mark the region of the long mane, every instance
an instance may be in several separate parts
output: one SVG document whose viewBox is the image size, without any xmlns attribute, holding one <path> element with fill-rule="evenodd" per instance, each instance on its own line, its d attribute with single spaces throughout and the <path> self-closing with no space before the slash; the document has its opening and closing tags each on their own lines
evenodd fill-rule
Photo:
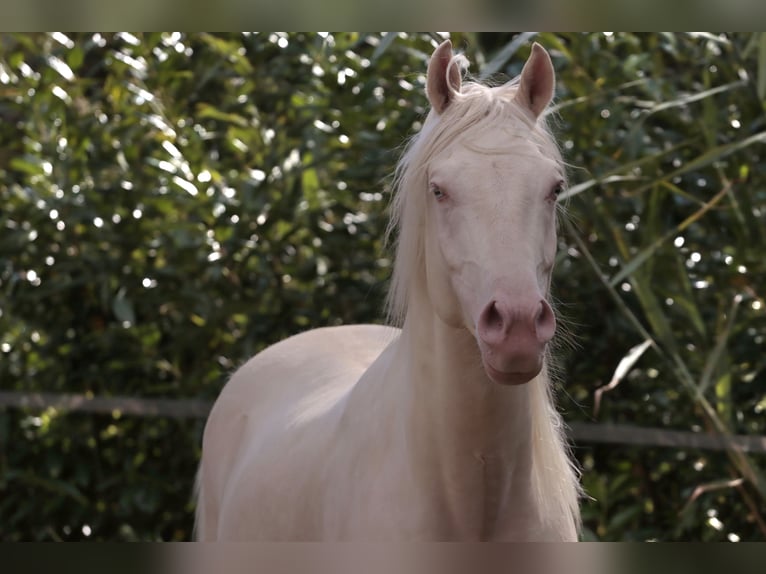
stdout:
<svg viewBox="0 0 766 574">
<path fill-rule="evenodd" d="M 459 136 L 469 144 L 472 135 L 491 126 L 507 126 L 511 138 L 522 137 L 540 147 L 545 154 L 559 162 L 565 175 L 561 154 L 549 128 L 546 112 L 535 120 L 513 100 L 520 80 L 516 78 L 504 85 L 495 87 L 472 81 L 464 82 L 455 98 L 442 114 L 430 111 L 419 133 L 409 141 L 394 173 L 391 215 L 386 234 L 386 245 L 396 245 L 393 273 L 386 303 L 388 322 L 403 326 L 413 285 L 424 276 L 424 227 L 423 223 L 427 185 L 427 169 L 432 157 Z M 533 480 L 539 505 L 552 520 L 571 523 L 579 530 L 580 522 L 578 499 L 581 494 L 577 470 L 569 454 L 562 420 L 555 406 L 549 372 L 549 360 L 536 380 L 529 383 L 533 430 Z M 463 56 L 454 56 L 450 65 L 462 63 Z"/>
</svg>

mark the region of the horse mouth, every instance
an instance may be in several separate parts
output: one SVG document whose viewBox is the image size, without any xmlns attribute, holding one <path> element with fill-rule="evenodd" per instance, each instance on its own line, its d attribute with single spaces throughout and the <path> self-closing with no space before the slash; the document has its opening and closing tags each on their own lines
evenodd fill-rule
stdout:
<svg viewBox="0 0 766 574">
<path fill-rule="evenodd" d="M 528 383 L 539 374 L 541 368 L 527 371 L 505 371 L 499 370 L 494 367 L 486 360 L 483 361 L 485 371 L 490 380 L 498 384 L 505 385 L 522 385 Z"/>
</svg>

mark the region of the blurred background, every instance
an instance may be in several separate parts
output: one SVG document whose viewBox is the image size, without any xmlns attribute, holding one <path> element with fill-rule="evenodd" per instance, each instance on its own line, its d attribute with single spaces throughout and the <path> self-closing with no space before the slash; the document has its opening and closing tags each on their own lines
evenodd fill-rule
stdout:
<svg viewBox="0 0 766 574">
<path fill-rule="evenodd" d="M 557 394 L 583 474 L 584 540 L 660 540 L 745 541 L 766 539 L 766 312 L 764 300 L 766 280 L 766 33 L 549 33 L 358 34 L 354 33 L 94 34 L 0 34 L 0 540 L 187 540 L 193 521 L 192 490 L 205 414 L 232 370 L 266 345 L 313 326 L 380 321 L 392 254 L 382 246 L 393 167 L 404 142 L 416 132 L 425 114 L 424 74 L 431 51 L 446 36 L 470 58 L 473 77 L 501 82 L 519 73 L 534 39 L 549 49 L 558 75 L 554 128 L 571 171 L 553 291 L 573 342 L 556 351 L 561 373 Z"/>
</svg>

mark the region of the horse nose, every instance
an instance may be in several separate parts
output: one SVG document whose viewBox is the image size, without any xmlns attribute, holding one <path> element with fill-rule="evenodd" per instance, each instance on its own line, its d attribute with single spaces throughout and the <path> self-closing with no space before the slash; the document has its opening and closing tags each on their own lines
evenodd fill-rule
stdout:
<svg viewBox="0 0 766 574">
<path fill-rule="evenodd" d="M 523 305 L 511 305 L 498 300 L 491 301 L 480 314 L 478 326 L 478 333 L 481 339 L 488 345 L 495 347 L 499 346 L 504 347 L 510 344 L 519 343 L 523 340 L 529 343 L 545 344 L 553 338 L 556 326 L 554 313 L 547 301 L 540 299 L 535 303 Z"/>
</svg>

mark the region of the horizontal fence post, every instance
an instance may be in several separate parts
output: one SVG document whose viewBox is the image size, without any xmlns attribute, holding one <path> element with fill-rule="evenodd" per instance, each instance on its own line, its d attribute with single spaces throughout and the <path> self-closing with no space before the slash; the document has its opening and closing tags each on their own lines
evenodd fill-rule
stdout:
<svg viewBox="0 0 766 574">
<path fill-rule="evenodd" d="M 200 399 L 184 399 L 115 397 L 91 396 L 80 394 L 34 393 L 0 391 L 0 409 L 7 408 L 42 410 L 53 408 L 62 411 L 101 414 L 119 413 L 123 415 L 145 417 L 163 417 L 179 419 L 206 418 L 212 406 L 212 401 Z M 625 424 L 573 422 L 569 425 L 568 433 L 572 442 L 588 444 L 614 444 L 691 449 L 718 450 L 736 449 L 752 453 L 766 453 L 766 436 L 746 435 L 717 435 L 697 432 L 649 428 Z"/>
</svg>

